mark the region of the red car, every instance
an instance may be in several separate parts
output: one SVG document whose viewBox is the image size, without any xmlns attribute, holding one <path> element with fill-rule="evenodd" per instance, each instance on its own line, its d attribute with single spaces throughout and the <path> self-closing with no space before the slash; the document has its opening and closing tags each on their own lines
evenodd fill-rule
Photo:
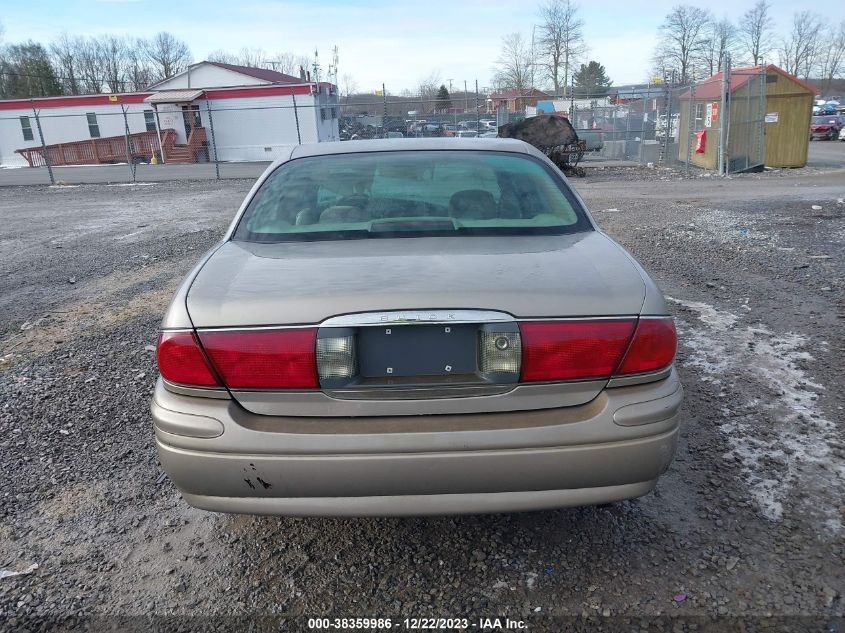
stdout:
<svg viewBox="0 0 845 633">
<path fill-rule="evenodd" d="M 811 120 L 810 131 L 810 140 L 820 139 L 829 140 L 833 140 L 837 139 L 839 132 L 845 124 L 845 116 L 841 115 L 820 115 L 818 116 L 813 116 Z"/>
</svg>

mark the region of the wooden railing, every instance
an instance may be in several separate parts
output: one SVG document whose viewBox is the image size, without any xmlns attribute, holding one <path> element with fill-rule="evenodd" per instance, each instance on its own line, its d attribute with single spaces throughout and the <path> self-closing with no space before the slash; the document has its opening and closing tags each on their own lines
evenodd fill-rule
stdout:
<svg viewBox="0 0 845 633">
<path fill-rule="evenodd" d="M 14 150 L 23 156 L 31 167 L 46 166 L 48 158 L 51 166 L 115 163 L 125 162 L 129 160 L 135 162 L 149 162 L 154 153 L 161 158 L 162 149 L 166 156 L 175 145 L 176 133 L 174 129 L 162 129 L 160 149 L 157 131 L 147 131 L 128 135 L 128 149 L 127 145 L 127 136 L 123 135 L 48 145 L 44 148 L 38 147 Z"/>
</svg>

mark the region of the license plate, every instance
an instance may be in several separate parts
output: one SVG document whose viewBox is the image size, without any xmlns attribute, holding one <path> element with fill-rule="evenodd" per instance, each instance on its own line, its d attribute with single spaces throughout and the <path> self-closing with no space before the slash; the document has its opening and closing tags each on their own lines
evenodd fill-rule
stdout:
<svg viewBox="0 0 845 633">
<path fill-rule="evenodd" d="M 441 376 L 471 374 L 477 372 L 477 350 L 478 326 L 473 324 L 440 325 L 431 324 L 361 327 L 358 332 L 359 374 L 364 378 L 379 378 L 425 376 Z"/>
</svg>

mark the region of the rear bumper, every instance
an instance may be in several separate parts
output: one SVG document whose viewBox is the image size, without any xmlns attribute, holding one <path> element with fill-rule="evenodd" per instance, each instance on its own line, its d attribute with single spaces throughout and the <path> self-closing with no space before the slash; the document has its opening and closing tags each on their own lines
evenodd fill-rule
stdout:
<svg viewBox="0 0 845 633">
<path fill-rule="evenodd" d="M 656 481 L 594 488 L 470 494 L 394 495 L 355 497 L 311 497 L 277 498 L 217 497 L 183 494 L 184 499 L 191 505 L 201 509 L 220 512 L 262 515 L 309 516 L 349 516 L 354 517 L 377 516 L 410 516 L 474 514 L 531 511 L 603 504 L 643 496 L 653 489 Z"/>
<path fill-rule="evenodd" d="M 659 383 L 605 390 L 592 404 L 564 409 L 460 416 L 461 430 L 443 430 L 444 416 L 417 416 L 413 429 L 393 427 L 390 420 L 348 422 L 329 418 L 307 420 L 251 416 L 231 401 L 177 396 L 158 386 L 152 407 L 161 464 L 189 504 L 208 510 L 253 514 L 370 516 L 506 512 L 603 503 L 645 495 L 671 463 L 676 447 L 682 390 L 674 372 Z M 178 434 L 182 423 L 189 433 L 204 433 L 190 419 L 216 420 L 223 432 L 215 437 L 192 437 Z M 302 433 L 303 425 L 314 429 L 314 433 Z M 375 424 L 395 429 L 381 432 Z M 362 432 L 349 431 L 360 423 Z M 441 427 L 427 431 L 427 423 Z M 572 415 L 577 408 L 583 415 Z"/>
</svg>

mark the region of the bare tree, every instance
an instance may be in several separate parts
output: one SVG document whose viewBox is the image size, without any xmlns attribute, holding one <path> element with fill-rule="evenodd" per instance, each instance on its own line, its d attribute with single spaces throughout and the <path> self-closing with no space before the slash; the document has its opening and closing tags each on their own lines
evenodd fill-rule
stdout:
<svg viewBox="0 0 845 633">
<path fill-rule="evenodd" d="M 348 101 L 350 95 L 358 91 L 358 87 L 357 83 L 354 79 L 349 73 L 346 73 L 341 76 L 340 81 L 341 85 L 341 89 L 347 100 Z"/>
<path fill-rule="evenodd" d="M 512 33 L 503 37 L 501 50 L 495 69 L 495 80 L 500 88 L 514 89 L 521 94 L 531 85 L 531 78 L 533 61 L 530 50 L 520 33 Z"/>
<path fill-rule="evenodd" d="M 845 19 L 836 27 L 832 25 L 827 28 L 821 38 L 827 44 L 819 55 L 818 66 L 819 76 L 821 80 L 821 93 L 826 93 L 830 90 L 833 80 L 840 75 L 845 68 Z"/>
<path fill-rule="evenodd" d="M 265 67 L 265 61 L 268 57 L 265 50 L 257 47 L 253 48 L 245 47 L 241 49 L 236 57 L 236 64 L 249 67 L 261 68 Z"/>
<path fill-rule="evenodd" d="M 80 62 L 80 52 L 84 44 L 82 38 L 69 36 L 66 32 L 50 44 L 50 52 L 53 64 L 59 74 L 63 87 L 64 94 L 71 95 L 77 95 L 82 93 Z"/>
<path fill-rule="evenodd" d="M 237 55 L 222 49 L 218 49 L 209 53 L 206 58 L 207 61 L 214 62 L 232 64 L 238 64 L 238 59 Z"/>
<path fill-rule="evenodd" d="M 737 29 L 726 17 L 717 21 L 714 17 L 706 27 L 706 34 L 701 61 L 703 68 L 709 75 L 713 75 L 720 70 L 725 59 L 729 55 L 733 56 L 736 47 Z"/>
<path fill-rule="evenodd" d="M 138 39 L 132 40 L 127 40 L 127 46 L 125 58 L 125 85 L 127 90 L 132 91 L 142 91 L 155 81 L 153 70 L 145 54 L 144 49 L 143 40 Z"/>
<path fill-rule="evenodd" d="M 102 65 L 102 73 L 104 82 L 108 87 L 109 92 L 115 93 L 125 91 L 125 72 L 127 63 L 127 45 L 124 39 L 111 35 L 104 35 L 95 40 L 95 44 L 99 49 L 99 55 Z"/>
<path fill-rule="evenodd" d="M 820 52 L 820 42 L 823 25 L 822 19 L 816 14 L 806 10 L 794 14 L 791 31 L 788 36 L 783 38 L 778 52 L 781 66 L 788 72 L 797 76 L 801 75 L 807 80 L 815 68 Z"/>
<path fill-rule="evenodd" d="M 79 44 L 77 48 L 78 65 L 80 81 L 80 91 L 84 93 L 99 93 L 103 91 L 104 87 L 104 79 L 102 69 L 104 63 L 100 48 L 95 40 L 91 39 L 79 40 Z"/>
<path fill-rule="evenodd" d="M 441 83 L 441 75 L 439 71 L 435 69 L 426 77 L 419 80 L 418 85 L 418 92 L 422 105 L 422 109 L 427 112 L 434 110 L 434 102 Z"/>
<path fill-rule="evenodd" d="M 711 16 L 706 10 L 688 5 L 677 5 L 669 13 L 660 27 L 660 39 L 654 55 L 655 61 L 664 73 L 672 70 L 676 70 L 681 84 L 689 83 L 693 79 L 695 63 L 699 62 L 706 47 L 706 27 L 711 21 Z"/>
<path fill-rule="evenodd" d="M 550 0 L 539 9 L 542 22 L 539 26 L 541 53 L 544 59 L 543 64 L 553 84 L 555 95 L 561 94 L 561 88 L 569 85 L 571 70 L 587 50 L 583 33 L 583 20 L 578 17 L 578 6 L 570 0 Z"/>
<path fill-rule="evenodd" d="M 300 67 L 308 69 L 311 63 L 310 57 L 290 52 L 278 52 L 271 54 L 260 48 L 242 48 L 237 54 L 222 49 L 218 49 L 209 53 L 206 59 L 211 62 L 215 62 L 270 69 L 297 77 L 299 76 Z"/>
<path fill-rule="evenodd" d="M 185 70 L 192 60 L 191 52 L 186 43 L 178 39 L 168 32 L 160 32 L 151 39 L 146 41 L 144 47 L 146 55 L 152 64 L 152 68 L 155 79 L 167 79 Z"/>
<path fill-rule="evenodd" d="M 769 15 L 770 4 L 765 0 L 758 0 L 752 9 L 746 12 L 740 20 L 738 30 L 743 52 L 749 56 L 753 65 L 758 66 L 773 46 L 773 21 Z"/>
</svg>

